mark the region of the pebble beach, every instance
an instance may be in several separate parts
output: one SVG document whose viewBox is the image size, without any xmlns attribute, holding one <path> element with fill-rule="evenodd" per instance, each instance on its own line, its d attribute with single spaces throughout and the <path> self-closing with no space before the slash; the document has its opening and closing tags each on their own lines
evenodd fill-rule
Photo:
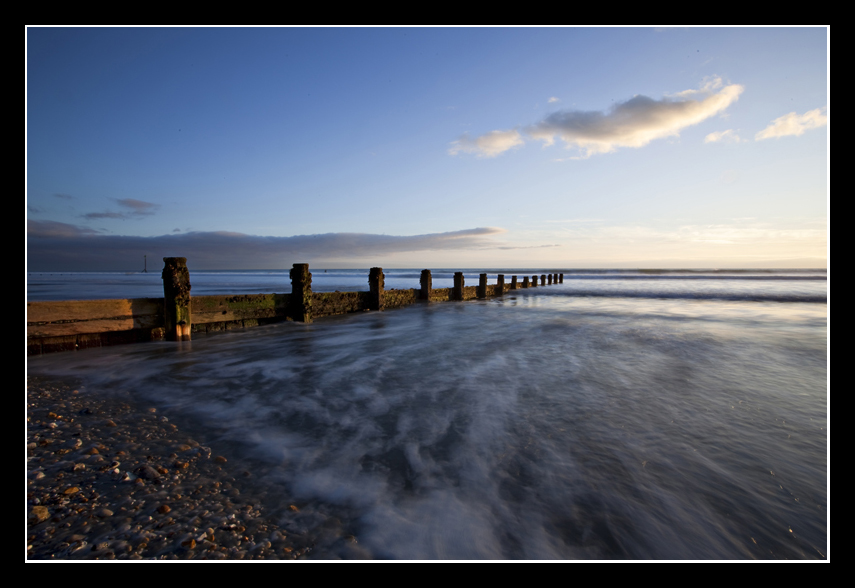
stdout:
<svg viewBox="0 0 855 588">
<path fill-rule="evenodd" d="M 286 513 L 271 513 L 264 510 L 264 493 L 252 479 L 265 473 L 225 457 L 205 444 L 203 437 L 183 431 L 155 408 L 138 405 L 131 398 L 95 396 L 73 382 L 28 377 L 27 385 L 27 513 L 26 558 L 32 560 L 99 560 L 103 559 L 206 560 L 309 559 L 314 545 L 299 523 L 302 516 L 317 520 L 317 514 L 296 504 L 287 504 L 288 531 L 278 524 Z M 348 557 L 360 557 L 356 538 L 333 528 Z"/>
</svg>

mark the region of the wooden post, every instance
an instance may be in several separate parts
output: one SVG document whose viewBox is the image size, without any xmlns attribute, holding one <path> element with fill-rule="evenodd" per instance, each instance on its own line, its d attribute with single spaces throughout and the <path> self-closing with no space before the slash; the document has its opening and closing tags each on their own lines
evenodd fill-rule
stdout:
<svg viewBox="0 0 855 588">
<path fill-rule="evenodd" d="M 552 285 L 553 281 L 553 276 L 552 274 L 548 274 L 547 279 L 548 285 Z"/>
<path fill-rule="evenodd" d="M 540 284 L 541 286 L 545 286 L 546 284 L 546 277 L 545 275 L 541 275 L 540 278 Z"/>
<path fill-rule="evenodd" d="M 557 274 L 553 274 L 553 284 L 558 284 L 558 274 L 556 273 Z"/>
<path fill-rule="evenodd" d="M 495 289 L 496 296 L 497 295 L 503 295 L 504 293 L 504 275 L 502 274 L 498 274 L 497 281 L 497 285 Z"/>
<path fill-rule="evenodd" d="M 524 276 L 522 286 L 524 288 L 529 288 L 529 278 L 528 276 Z"/>
<path fill-rule="evenodd" d="M 186 257 L 165 257 L 162 276 L 164 291 L 164 316 L 165 336 L 167 340 L 176 341 L 189 341 L 191 337 L 190 294 L 191 287 L 189 277 L 189 271 L 186 265 Z"/>
<path fill-rule="evenodd" d="M 421 299 L 429 301 L 432 287 L 432 278 L 431 271 L 427 269 L 422 270 L 420 280 L 421 287 L 420 296 Z"/>
<path fill-rule="evenodd" d="M 292 285 L 292 290 L 290 300 L 290 316 L 292 320 L 307 323 L 312 323 L 312 290 L 311 288 L 312 276 L 309 270 L 309 264 L 298 264 L 294 264 L 290 273 Z"/>
<path fill-rule="evenodd" d="M 487 293 L 487 273 L 479 274 L 479 285 L 477 291 L 477 298 L 481 299 L 485 298 Z"/>
<path fill-rule="evenodd" d="M 369 282 L 370 295 L 369 300 L 369 309 L 381 311 L 385 309 L 385 297 L 384 293 L 385 277 L 381 268 L 375 267 L 370 269 Z"/>
<path fill-rule="evenodd" d="M 564 278 L 564 274 L 562 273 L 560 274 L 559 275 L 559 283 L 562 283 L 563 285 Z"/>
<path fill-rule="evenodd" d="M 454 282 L 452 294 L 452 299 L 463 301 L 464 283 L 464 276 L 462 272 L 454 272 Z"/>
<path fill-rule="evenodd" d="M 511 279 L 511 285 L 509 289 L 514 290 L 518 289 L 517 276 L 513 275 Z"/>
<path fill-rule="evenodd" d="M 532 276 L 531 287 L 537 287 L 538 283 L 538 278 L 537 274 Z"/>
</svg>

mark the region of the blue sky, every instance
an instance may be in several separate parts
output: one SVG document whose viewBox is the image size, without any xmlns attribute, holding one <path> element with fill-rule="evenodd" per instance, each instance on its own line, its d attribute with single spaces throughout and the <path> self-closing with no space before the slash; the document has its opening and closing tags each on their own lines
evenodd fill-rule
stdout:
<svg viewBox="0 0 855 588">
<path fill-rule="evenodd" d="M 29 270 L 135 269 L 142 257 L 185 256 L 195 269 L 286 268 L 298 261 L 321 267 L 825 267 L 828 247 L 829 145 L 828 133 L 829 39 L 825 28 L 31 28 L 27 28 L 27 241 Z"/>
</svg>

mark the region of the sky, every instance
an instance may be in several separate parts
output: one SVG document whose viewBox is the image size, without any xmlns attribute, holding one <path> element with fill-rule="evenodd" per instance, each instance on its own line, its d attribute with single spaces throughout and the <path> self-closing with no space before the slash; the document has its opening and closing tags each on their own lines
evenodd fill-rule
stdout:
<svg viewBox="0 0 855 588">
<path fill-rule="evenodd" d="M 131 271 L 166 256 L 187 256 L 190 269 L 284 269 L 303 262 L 317 268 L 397 268 L 826 267 L 828 252 L 829 168 L 829 30 L 825 27 L 775 28 L 102 28 L 32 27 L 26 28 L 26 197 L 27 271 Z"/>
</svg>

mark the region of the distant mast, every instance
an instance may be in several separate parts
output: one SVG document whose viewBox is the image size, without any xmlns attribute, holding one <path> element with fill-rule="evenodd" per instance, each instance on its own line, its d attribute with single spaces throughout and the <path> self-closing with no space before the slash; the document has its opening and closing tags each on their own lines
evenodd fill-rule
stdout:
<svg viewBox="0 0 855 588">
<path fill-rule="evenodd" d="M 141 273 L 147 273 L 147 262 L 146 255 L 144 255 L 144 268 Z"/>
</svg>

